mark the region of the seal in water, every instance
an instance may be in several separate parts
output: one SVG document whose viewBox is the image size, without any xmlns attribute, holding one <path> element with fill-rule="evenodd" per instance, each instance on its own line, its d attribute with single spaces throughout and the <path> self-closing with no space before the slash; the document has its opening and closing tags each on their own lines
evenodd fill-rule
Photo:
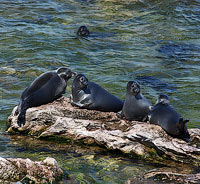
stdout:
<svg viewBox="0 0 200 184">
<path fill-rule="evenodd" d="M 85 26 L 80 26 L 77 32 L 77 35 L 80 36 L 85 37 L 89 36 L 90 33 L 87 27 Z"/>
<path fill-rule="evenodd" d="M 155 124 L 160 126 L 170 135 L 184 140 L 187 142 L 189 142 L 190 138 L 190 136 L 187 129 L 187 125 L 186 123 L 190 121 L 188 120 L 184 120 L 182 116 L 175 111 L 169 104 L 169 98 L 167 95 L 163 94 L 159 95 L 156 105 L 150 108 L 151 109 L 149 113 L 149 121 L 151 124 Z"/>
<path fill-rule="evenodd" d="M 141 93 L 139 84 L 135 81 L 129 81 L 127 85 L 127 88 L 125 101 L 121 112 L 120 112 L 117 114 L 121 117 L 125 117 L 125 119 L 132 121 L 146 121 L 148 116 L 149 111 L 149 107 L 152 105 Z"/>
<path fill-rule="evenodd" d="M 19 114 L 17 122 L 19 126 L 21 126 L 25 124 L 25 118 L 26 110 L 31 107 L 36 107 L 51 102 L 60 97 L 65 93 L 66 85 L 67 87 L 67 82 L 71 77 L 77 75 L 69 69 L 64 67 L 62 67 L 54 71 L 47 72 L 41 75 L 32 82 L 30 86 L 25 89 L 22 93 L 18 107 L 16 112 L 15 115 Z"/>
<path fill-rule="evenodd" d="M 72 89 L 71 104 L 78 107 L 93 110 L 97 110 L 105 112 L 117 112 L 121 110 L 123 106 L 123 101 L 122 101 L 107 91 L 97 84 L 93 82 L 88 81 L 88 80 L 85 75 L 81 74 L 78 74 L 73 81 L 72 85 Z"/>
</svg>

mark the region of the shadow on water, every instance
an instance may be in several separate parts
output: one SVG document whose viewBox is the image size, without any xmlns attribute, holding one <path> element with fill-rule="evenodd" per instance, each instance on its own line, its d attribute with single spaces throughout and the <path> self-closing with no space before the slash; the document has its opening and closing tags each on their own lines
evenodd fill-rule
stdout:
<svg viewBox="0 0 200 184">
<path fill-rule="evenodd" d="M 174 43 L 171 41 L 172 42 L 164 43 L 160 42 L 160 47 L 156 50 L 164 56 L 170 59 L 170 58 L 174 58 L 180 61 L 190 62 L 194 62 L 194 63 L 199 61 L 200 53 L 200 45 L 191 44 L 187 43 Z"/>
<path fill-rule="evenodd" d="M 32 24 L 47 25 L 49 23 L 53 22 L 53 17 L 50 15 L 46 15 L 48 16 L 39 16 L 38 18 L 34 19 L 20 19 L 22 20 L 18 19 L 4 19 L 4 20 L 3 24 L 5 25 L 6 23 L 6 26 L 26 26 L 26 24 Z"/>
<path fill-rule="evenodd" d="M 143 85 L 145 85 L 149 86 L 159 92 L 166 93 L 170 93 L 175 91 L 176 89 L 174 84 L 170 83 L 166 83 L 155 77 L 151 76 L 137 76 L 135 79 L 138 81 Z"/>
</svg>

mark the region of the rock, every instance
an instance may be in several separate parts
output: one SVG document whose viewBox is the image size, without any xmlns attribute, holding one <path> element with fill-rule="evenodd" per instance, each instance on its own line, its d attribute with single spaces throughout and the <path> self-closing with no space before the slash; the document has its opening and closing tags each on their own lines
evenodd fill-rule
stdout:
<svg viewBox="0 0 200 184">
<path fill-rule="evenodd" d="M 38 162 L 34 162 L 29 159 L 13 158 L 1 158 L 0 156 L 0 183 L 22 182 L 29 183 L 51 183 L 59 180 L 62 179 L 63 173 L 63 171 L 59 168 L 55 159 L 47 157 L 44 161 Z"/>
<path fill-rule="evenodd" d="M 8 120 L 9 127 L 7 131 L 8 133 L 30 135 L 45 139 L 49 138 L 58 139 L 69 142 L 69 140 L 76 142 L 85 144 L 96 145 L 107 148 L 109 150 L 119 151 L 130 156 L 137 156 L 154 162 L 163 163 L 170 165 L 169 159 L 175 161 L 182 163 L 187 163 L 199 166 L 200 164 L 200 129 L 189 129 L 191 137 L 191 143 L 186 143 L 185 141 L 169 136 L 161 127 L 147 123 L 137 122 L 133 121 L 131 122 L 119 119 L 114 112 L 102 112 L 91 110 L 81 109 L 71 106 L 68 98 L 63 97 L 51 103 L 37 107 L 28 109 L 26 115 L 26 124 L 22 127 L 18 127 L 17 122 L 17 118 L 14 114 L 16 107 L 14 109 Z"/>
<path fill-rule="evenodd" d="M 183 184 L 181 183 L 190 184 L 199 184 L 200 182 L 200 173 L 192 174 L 176 173 L 178 172 L 171 171 L 167 168 L 168 169 L 163 168 L 165 169 L 158 169 L 150 171 L 146 174 L 144 176 L 145 179 L 154 178 L 158 178 L 163 180 L 161 181 L 168 180 L 178 183 L 176 184 L 180 183 Z"/>
</svg>

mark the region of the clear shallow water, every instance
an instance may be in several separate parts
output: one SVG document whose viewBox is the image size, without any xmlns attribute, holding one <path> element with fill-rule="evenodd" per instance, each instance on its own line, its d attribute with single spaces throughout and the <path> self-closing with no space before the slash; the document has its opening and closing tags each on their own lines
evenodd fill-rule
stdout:
<svg viewBox="0 0 200 184">
<path fill-rule="evenodd" d="M 18 152 L 17 146 L 12 147 L 12 142 L 9 137 L 3 134 L 5 130 L 7 118 L 10 114 L 13 107 L 17 105 L 21 92 L 39 75 L 44 72 L 55 69 L 61 66 L 68 66 L 73 70 L 79 73 L 83 73 L 87 75 L 89 79 L 101 85 L 109 91 L 122 99 L 125 97 L 126 85 L 129 80 L 137 79 L 141 85 L 143 94 L 147 98 L 154 104 L 159 93 L 167 93 L 170 97 L 171 103 L 185 118 L 190 119 L 189 127 L 196 127 L 200 128 L 200 120 L 199 116 L 200 106 L 200 0 L 185 1 L 184 0 L 176 1 L 123 1 L 111 0 L 107 1 L 61 0 L 47 0 L 41 1 L 21 0 L 11 1 L 1 0 L 0 5 L 0 129 L 2 133 L 0 149 L 2 156 L 19 156 L 23 157 L 24 152 Z M 84 24 L 87 25 L 91 33 L 90 37 L 86 39 L 76 39 L 76 32 L 79 26 Z M 92 177 L 98 172 L 92 167 L 89 172 Z M 93 182 L 101 183 L 106 182 L 106 179 L 101 179 Z M 42 153 L 38 150 L 34 157 L 35 159 Z M 69 172 L 73 173 L 79 171 L 74 168 Z M 79 162 L 80 158 L 72 157 L 76 162 Z M 70 87 L 68 87 L 66 96 L 70 94 Z M 10 151 L 7 146 L 8 142 L 12 148 Z M 134 160 L 126 162 L 134 165 Z M 110 175 L 117 174 L 113 170 Z M 55 157 L 60 157 L 58 151 Z M 79 165 L 85 165 L 84 161 Z M 125 182 L 119 179 L 119 183 Z M 47 154 L 51 154 L 51 151 L 47 152 Z"/>
</svg>

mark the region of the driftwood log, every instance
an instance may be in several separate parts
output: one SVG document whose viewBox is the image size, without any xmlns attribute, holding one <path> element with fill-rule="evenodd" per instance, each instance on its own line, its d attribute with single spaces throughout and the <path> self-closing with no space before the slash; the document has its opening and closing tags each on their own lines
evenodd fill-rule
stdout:
<svg viewBox="0 0 200 184">
<path fill-rule="evenodd" d="M 63 175 L 63 171 L 59 168 L 55 159 L 48 157 L 44 160 L 39 162 L 34 162 L 29 159 L 13 158 L 4 158 L 0 157 L 0 183 L 10 183 L 19 182 L 19 181 L 24 183 L 50 183 L 61 180 Z"/>
<path fill-rule="evenodd" d="M 68 98 L 63 97 L 51 103 L 37 107 L 28 109 L 26 113 L 26 125 L 20 128 L 17 124 L 17 118 L 14 114 L 16 107 L 14 109 L 8 120 L 9 127 L 7 131 L 9 133 L 17 133 L 34 136 L 46 139 L 48 138 L 59 139 L 63 141 L 67 140 L 67 142 L 71 141 L 85 144 L 96 145 L 107 148 L 109 150 L 119 151 L 130 156 L 137 156 L 144 159 L 164 164 L 170 164 L 169 160 L 176 161 L 180 163 L 187 163 L 198 166 L 200 165 L 200 129 L 188 129 L 191 136 L 191 143 L 186 143 L 185 141 L 169 136 L 161 127 L 147 123 L 137 122 L 131 122 L 119 119 L 115 113 L 107 112 L 102 112 L 91 110 L 81 109 L 71 106 Z"/>
</svg>

